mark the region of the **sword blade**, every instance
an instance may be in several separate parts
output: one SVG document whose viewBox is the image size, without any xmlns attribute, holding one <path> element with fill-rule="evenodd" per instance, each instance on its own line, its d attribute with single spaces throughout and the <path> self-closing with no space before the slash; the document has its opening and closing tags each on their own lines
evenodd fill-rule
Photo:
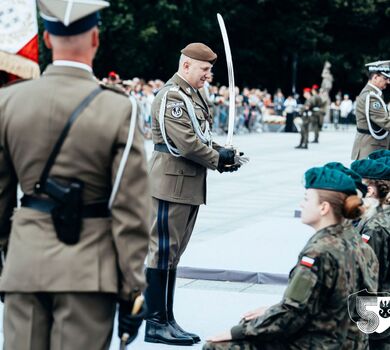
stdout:
<svg viewBox="0 0 390 350">
<path fill-rule="evenodd" d="M 233 146 L 233 136 L 235 120 L 235 86 L 233 65 L 232 58 L 229 41 L 224 21 L 221 15 L 218 12 L 217 17 L 223 40 L 227 65 L 228 72 L 229 90 L 229 102 L 228 125 L 228 132 L 226 140 L 226 146 L 232 148 Z"/>
</svg>

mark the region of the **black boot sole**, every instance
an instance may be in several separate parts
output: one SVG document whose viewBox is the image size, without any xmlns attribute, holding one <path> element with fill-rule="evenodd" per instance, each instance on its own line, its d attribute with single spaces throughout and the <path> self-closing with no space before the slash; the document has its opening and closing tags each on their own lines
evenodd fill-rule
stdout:
<svg viewBox="0 0 390 350">
<path fill-rule="evenodd" d="M 178 341 L 174 342 L 161 339 L 157 339 L 152 337 L 146 336 L 145 336 L 144 340 L 145 342 L 154 343 L 160 343 L 168 345 L 186 346 L 190 346 L 194 344 L 194 341 L 186 341 L 188 340 L 182 341 Z"/>
</svg>

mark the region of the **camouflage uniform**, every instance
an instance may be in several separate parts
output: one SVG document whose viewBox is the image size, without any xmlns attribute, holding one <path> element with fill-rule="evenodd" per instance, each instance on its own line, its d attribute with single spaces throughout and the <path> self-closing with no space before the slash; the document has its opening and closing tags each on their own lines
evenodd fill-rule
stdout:
<svg viewBox="0 0 390 350">
<path fill-rule="evenodd" d="M 353 339 L 347 339 L 351 332 L 353 322 L 348 315 L 347 299 L 349 295 L 359 290 L 363 286 L 376 289 L 376 275 L 372 276 L 369 271 L 377 272 L 377 261 L 363 263 L 365 249 L 354 233 L 340 225 L 333 225 L 320 230 L 313 235 L 299 256 L 298 262 L 290 273 L 289 282 L 282 301 L 268 309 L 264 315 L 250 321 L 243 321 L 231 329 L 233 342 L 208 343 L 204 346 L 203 350 L 224 350 L 231 349 L 244 350 L 267 349 L 338 349 L 365 349 L 359 346 L 358 341 L 366 344 L 365 334 L 361 333 L 359 340 Z"/>
<path fill-rule="evenodd" d="M 360 226 L 360 233 L 364 238 L 372 248 L 376 254 L 379 262 L 379 271 L 378 292 L 390 292 L 390 207 L 383 210 L 378 210 L 377 213 L 367 220 Z M 373 341 L 370 336 L 370 349 L 380 350 L 381 349 L 390 349 L 390 337 Z"/>
</svg>

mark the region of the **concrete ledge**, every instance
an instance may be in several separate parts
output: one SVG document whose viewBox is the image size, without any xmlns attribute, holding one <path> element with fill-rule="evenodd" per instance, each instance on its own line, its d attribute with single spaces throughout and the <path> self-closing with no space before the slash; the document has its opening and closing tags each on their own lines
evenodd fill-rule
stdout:
<svg viewBox="0 0 390 350">
<path fill-rule="evenodd" d="M 178 267 L 177 272 L 177 277 L 182 278 L 203 280 L 224 281 L 237 282 L 241 282 L 259 284 L 287 284 L 288 280 L 288 274 L 280 274 L 260 272 L 240 271 L 234 270 L 212 269 L 199 268 L 189 267 Z"/>
</svg>

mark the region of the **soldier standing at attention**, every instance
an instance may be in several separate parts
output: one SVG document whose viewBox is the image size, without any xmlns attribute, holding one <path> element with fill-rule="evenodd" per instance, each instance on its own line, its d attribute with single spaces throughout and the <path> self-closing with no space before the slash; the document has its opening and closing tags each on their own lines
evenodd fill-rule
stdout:
<svg viewBox="0 0 390 350">
<path fill-rule="evenodd" d="M 311 122 L 311 126 L 314 133 L 314 139 L 311 143 L 318 143 L 319 141 L 319 135 L 321 127 L 322 112 L 321 110 L 323 103 L 321 98 L 319 94 L 318 93 L 319 86 L 315 84 L 312 88 L 311 92 L 312 96 L 308 103 L 310 109 L 312 113 L 310 118 Z"/>
<path fill-rule="evenodd" d="M 174 295 L 177 266 L 191 236 L 200 205 L 206 203 L 206 169 L 217 170 L 221 172 L 238 170 L 239 165 L 235 165 L 235 151 L 218 146 L 212 142 L 210 128 L 210 111 L 199 90 L 210 77 L 212 67 L 218 57 L 209 47 L 201 43 L 191 43 L 181 51 L 178 71 L 158 93 L 152 105 L 152 136 L 154 144 L 154 152 L 150 161 L 150 173 L 153 208 L 153 217 L 146 275 L 148 286 L 145 296 L 151 316 L 146 322 L 145 341 L 178 345 L 189 345 L 200 341 L 199 336 L 185 331 L 176 323 L 173 312 Z"/>
<path fill-rule="evenodd" d="M 366 196 L 377 199 L 379 205 L 376 211 L 363 222 L 359 226 L 359 231 L 364 241 L 370 245 L 374 251 L 379 261 L 379 269 L 378 292 L 390 292 L 390 263 L 389 259 L 390 249 L 390 200 L 389 196 L 390 190 L 390 156 L 375 157 L 384 151 L 376 151 L 370 155 L 370 159 L 356 160 L 351 164 L 351 168 L 356 172 L 361 175 L 368 187 L 368 192 Z M 377 350 L 390 348 L 390 337 L 388 332 L 379 335 L 375 333 L 369 337 L 370 349 Z"/>
<path fill-rule="evenodd" d="M 203 350 L 226 350 L 230 349 L 251 350 L 297 349 L 307 350 L 314 349 L 360 349 L 359 342 L 368 337 L 365 333 L 358 339 L 347 339 L 347 335 L 351 332 L 353 322 L 349 317 L 347 301 L 349 295 L 365 288 L 376 291 L 377 285 L 377 275 L 371 273 L 377 266 L 367 270 L 367 264 L 356 264 L 360 257 L 364 257 L 363 242 L 355 240 L 351 242 L 351 228 L 344 227 L 342 223 L 345 218 L 354 218 L 362 213 L 362 201 L 357 195 L 355 181 L 343 172 L 325 167 L 310 168 L 305 174 L 306 193 L 302 206 L 302 222 L 314 228 L 316 232 L 310 239 L 300 254 L 296 265 L 290 273 L 288 285 L 281 302 L 266 310 L 257 310 L 246 314 L 240 323 L 229 331 L 211 338 L 204 346 Z M 377 265 L 377 260 L 370 262 Z"/>
<path fill-rule="evenodd" d="M 312 112 L 310 110 L 310 104 L 309 104 L 312 97 L 310 88 L 304 88 L 303 93 L 303 95 L 305 99 L 305 103 L 302 107 L 301 114 L 302 123 L 301 124 L 301 129 L 300 133 L 301 135 L 300 144 L 294 148 L 299 149 L 308 149 L 309 126 L 310 124 L 310 116 Z"/>
<path fill-rule="evenodd" d="M 369 154 L 376 150 L 385 149 L 389 149 L 389 144 L 390 116 L 385 102 L 382 97 L 382 91 L 386 88 L 390 81 L 390 61 L 379 61 L 367 64 L 369 76 L 369 80 L 367 84 L 361 92 L 356 101 L 356 114 L 357 132 L 354 143 L 351 156 L 352 160 L 362 159 L 366 158 Z"/>
<path fill-rule="evenodd" d="M 150 200 L 148 193 L 147 169 L 142 137 L 136 127 L 132 144 L 128 141 L 130 121 L 135 120 L 136 105 L 124 96 L 100 87 L 92 72 L 92 62 L 99 45 L 98 16 L 96 11 L 110 5 L 105 1 L 66 1 L 40 0 L 38 4 L 45 25 L 44 42 L 52 52 L 53 61 L 38 80 L 24 82 L 2 89 L 0 93 L 0 242 L 3 255 L 8 250 L 1 277 L 0 290 L 5 293 L 4 320 L 4 350 L 48 349 L 53 350 L 108 350 L 110 345 L 116 308 L 119 302 L 119 337 L 128 333 L 127 344 L 135 338 L 145 312 L 144 306 L 135 316 L 132 311 L 136 299 L 145 287 L 143 267 L 148 248 Z M 18 181 L 24 194 L 21 207 L 15 210 Z M 131 151 L 127 159 L 126 145 L 131 146 Z"/>
</svg>

